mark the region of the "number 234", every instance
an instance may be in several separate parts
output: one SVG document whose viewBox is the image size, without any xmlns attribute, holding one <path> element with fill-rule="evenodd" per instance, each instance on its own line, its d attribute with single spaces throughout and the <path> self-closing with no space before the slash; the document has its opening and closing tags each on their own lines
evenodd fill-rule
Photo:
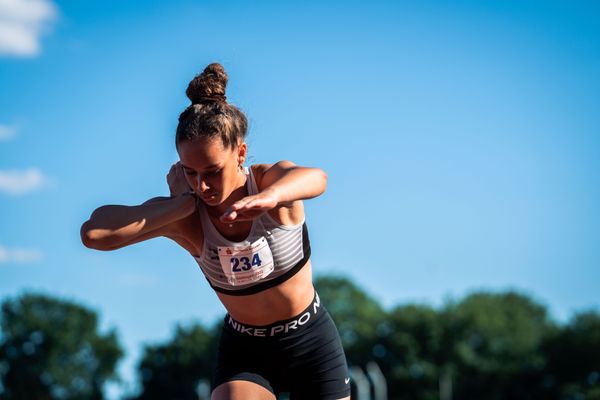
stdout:
<svg viewBox="0 0 600 400">
<path fill-rule="evenodd" d="M 253 266 L 260 267 L 261 265 L 261 261 L 258 253 L 253 255 L 252 261 L 247 257 L 241 257 L 239 258 L 233 257 L 229 260 L 232 266 L 232 272 L 241 272 L 250 270 Z"/>
</svg>

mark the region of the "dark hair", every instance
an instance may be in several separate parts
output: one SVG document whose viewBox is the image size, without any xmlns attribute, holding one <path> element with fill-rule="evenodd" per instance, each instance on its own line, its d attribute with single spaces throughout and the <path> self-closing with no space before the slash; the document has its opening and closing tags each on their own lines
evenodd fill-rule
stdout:
<svg viewBox="0 0 600 400">
<path fill-rule="evenodd" d="M 176 145 L 184 141 L 191 141 L 203 138 L 220 138 L 225 148 L 233 148 L 244 140 L 247 132 L 247 118 L 237 107 L 227 102 L 225 94 L 228 77 L 222 65 L 217 63 L 212 63 L 207 66 L 202 73 L 196 76 L 189 84 L 186 91 L 186 95 L 193 102 L 180 114 L 176 134 Z"/>
</svg>

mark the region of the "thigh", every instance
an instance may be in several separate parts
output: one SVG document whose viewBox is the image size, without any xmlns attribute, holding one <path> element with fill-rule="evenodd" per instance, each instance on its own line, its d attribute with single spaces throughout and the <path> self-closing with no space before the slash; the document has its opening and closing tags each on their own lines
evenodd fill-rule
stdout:
<svg viewBox="0 0 600 400">
<path fill-rule="evenodd" d="M 264 344 L 262 340 L 255 340 L 250 337 L 241 336 L 227 329 L 222 329 L 212 384 L 213 399 L 235 399 L 244 397 L 238 397 L 238 393 L 256 393 L 257 397 L 250 397 L 258 399 L 266 398 L 274 399 L 277 392 L 278 376 L 277 368 L 273 363 L 273 358 L 269 347 Z M 264 391 L 272 397 L 263 397 L 257 396 Z"/>
<path fill-rule="evenodd" d="M 211 395 L 211 400 L 276 400 L 275 395 L 264 387 L 256 383 L 245 380 L 234 380 L 222 384 L 214 389 Z"/>
<path fill-rule="evenodd" d="M 295 350 L 296 356 L 291 364 L 290 372 L 294 378 L 291 393 L 291 399 L 336 400 L 348 398 L 350 394 L 350 379 L 346 360 L 337 329 L 329 314 L 325 313 L 313 327 L 310 332 L 305 332 L 303 339 Z"/>
</svg>

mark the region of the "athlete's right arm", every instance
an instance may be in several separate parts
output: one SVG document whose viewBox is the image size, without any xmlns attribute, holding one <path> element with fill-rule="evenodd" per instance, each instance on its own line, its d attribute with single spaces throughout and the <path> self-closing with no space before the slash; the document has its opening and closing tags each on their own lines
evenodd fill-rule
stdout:
<svg viewBox="0 0 600 400">
<path fill-rule="evenodd" d="M 93 212 L 89 220 L 83 223 L 80 233 L 83 244 L 89 248 L 100 250 L 113 250 L 148 239 L 160 236 L 169 236 L 177 235 L 174 231 L 175 223 L 193 213 L 196 206 L 196 197 L 190 193 L 185 193 L 174 197 L 159 197 L 151 199 L 140 205 L 135 206 L 109 205 L 100 207 Z"/>
</svg>

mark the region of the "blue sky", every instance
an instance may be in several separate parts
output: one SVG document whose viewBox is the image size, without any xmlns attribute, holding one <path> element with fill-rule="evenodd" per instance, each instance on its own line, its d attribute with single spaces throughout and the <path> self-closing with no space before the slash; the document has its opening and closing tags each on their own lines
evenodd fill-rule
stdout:
<svg viewBox="0 0 600 400">
<path fill-rule="evenodd" d="M 176 322 L 213 322 L 224 313 L 192 258 L 167 239 L 157 239 L 114 252 L 95 252 L 81 246 L 78 226 L 101 204 L 137 204 L 152 196 L 168 194 L 164 176 L 177 157 L 173 143 L 177 117 L 188 104 L 184 91 L 190 79 L 212 61 L 222 62 L 229 74 L 228 99 L 247 113 L 250 123 L 248 142 L 252 161 L 273 162 L 283 159 L 322 168 L 330 175 L 326 194 L 306 203 L 315 272 L 346 274 L 387 307 L 406 302 L 423 302 L 437 306 L 475 290 L 517 288 L 547 305 L 555 318 L 565 322 L 574 312 L 600 306 L 600 188 L 600 6 L 594 1 L 487 1 L 319 2 L 288 4 L 277 2 L 189 2 L 0 0 L 0 300 L 32 289 L 82 302 L 100 312 L 103 329 L 116 326 L 128 353 L 120 369 L 128 384 L 110 390 L 114 398 L 131 384 L 142 344 L 166 340 Z"/>
</svg>

